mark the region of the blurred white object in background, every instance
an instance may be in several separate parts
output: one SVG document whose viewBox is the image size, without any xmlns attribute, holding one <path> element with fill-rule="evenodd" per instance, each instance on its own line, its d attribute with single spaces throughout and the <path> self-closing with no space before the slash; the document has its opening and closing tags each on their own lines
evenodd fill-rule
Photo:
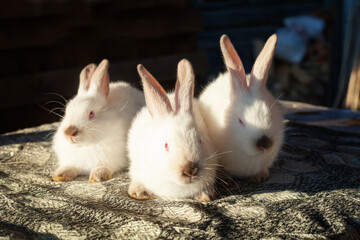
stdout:
<svg viewBox="0 0 360 240">
<path fill-rule="evenodd" d="M 308 41 L 312 38 L 316 38 L 323 30 L 325 24 L 323 20 L 312 16 L 304 15 L 289 17 L 284 19 L 284 25 L 286 26 L 277 30 L 278 40 L 277 46 L 275 52 L 275 56 L 281 59 L 286 60 L 292 63 L 299 63 L 305 55 Z"/>
</svg>

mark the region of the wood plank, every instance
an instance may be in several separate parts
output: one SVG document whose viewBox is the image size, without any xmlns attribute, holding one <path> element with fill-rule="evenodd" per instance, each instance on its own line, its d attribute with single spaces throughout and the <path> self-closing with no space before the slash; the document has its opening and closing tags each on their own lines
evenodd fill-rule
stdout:
<svg viewBox="0 0 360 240">
<path fill-rule="evenodd" d="M 203 18 L 204 24 L 208 28 L 215 27 L 228 26 L 240 26 L 262 24 L 277 24 L 282 23 L 282 21 L 285 17 L 299 14 L 310 13 L 310 12 L 318 9 L 322 5 L 316 4 L 291 4 L 275 5 L 267 6 L 266 8 L 262 7 L 250 7 L 222 9 L 208 10 L 203 11 Z"/>
<path fill-rule="evenodd" d="M 0 80 L 5 93 L 0 95 L 0 109 L 2 109 L 31 104 L 35 102 L 43 103 L 45 95 L 53 92 L 61 94 L 66 98 L 70 98 L 76 93 L 78 85 L 78 77 L 82 67 L 77 67 L 63 70 L 47 72 L 21 76 L 7 77 L 1 77 Z M 112 80 L 125 80 L 139 86 L 140 80 L 136 68 L 137 64 L 142 63 L 149 71 L 153 73 L 159 81 L 165 83 L 170 81 L 173 85 L 176 78 L 176 68 L 177 64 L 182 58 L 186 58 L 193 63 L 194 70 L 195 74 L 201 76 L 207 74 L 208 70 L 207 61 L 207 55 L 203 52 L 197 52 L 193 53 L 187 53 L 134 60 L 110 63 L 109 73 Z"/>
<path fill-rule="evenodd" d="M 43 0 L 39 1 L 19 0 L 0 0 L 0 19 L 28 18 L 50 16 L 87 16 L 94 15 L 99 16 L 105 14 L 108 16 L 119 14 L 119 10 L 127 10 L 143 8 L 158 8 L 162 7 L 183 8 L 188 7 L 192 3 L 188 0 L 170 0 L 172 1 L 164 0 L 137 0 L 127 1 L 105 0 L 67 0 L 55 1 Z"/>
<path fill-rule="evenodd" d="M 192 64 L 194 69 L 194 73 L 199 76 L 207 75 L 208 69 L 207 56 L 205 52 L 189 52 L 191 53 L 186 53 L 164 56 L 155 57 L 137 60 L 123 62 L 111 64 L 111 68 L 109 70 L 110 76 L 114 79 L 120 79 L 125 80 L 131 82 L 136 86 L 140 86 L 140 79 L 137 72 L 136 67 L 139 64 L 143 64 L 154 76 L 161 83 L 166 84 L 168 81 L 173 88 L 176 80 L 176 71 L 178 62 L 182 59 L 188 59 Z M 200 81 L 197 82 L 200 84 Z"/>
<path fill-rule="evenodd" d="M 60 117 L 56 116 L 55 114 L 51 114 L 40 106 L 41 105 L 31 104 L 32 105 L 19 106 L 8 109 L 0 109 L 0 133 L 3 133 L 16 130 L 35 126 L 46 123 L 51 123 L 60 120 Z"/>
<path fill-rule="evenodd" d="M 220 72 L 224 72 L 225 71 L 225 67 L 220 49 L 220 47 L 217 48 L 219 49 L 213 50 L 208 50 L 208 54 L 209 72 L 211 74 L 211 78 L 213 78 L 217 77 Z M 254 58 L 252 51 L 252 45 L 251 43 L 243 44 L 237 44 L 235 41 L 234 45 L 236 49 L 238 54 L 241 59 L 245 70 L 248 74 L 251 70 L 255 59 Z"/>
<path fill-rule="evenodd" d="M 235 28 L 223 28 L 220 30 L 216 29 L 199 32 L 197 36 L 199 47 L 199 49 L 207 49 L 218 50 L 220 46 L 219 44 L 220 38 L 223 34 L 227 34 L 233 43 L 240 45 L 248 44 L 252 42 L 253 40 L 257 39 L 261 39 L 265 40 L 272 35 L 271 34 L 275 33 L 279 26 L 273 25 L 263 26 Z"/>
<path fill-rule="evenodd" d="M 194 33 L 202 29 L 202 22 L 200 14 L 196 11 L 192 10 L 179 11 L 178 9 L 168 9 L 165 13 L 160 10 L 146 11 L 140 16 L 129 15 L 119 16 L 119 18 L 90 18 L 72 17 L 58 18 L 54 17 L 50 18 L 30 19 L 26 21 L 20 19 L 0 21 L 0 31 L 3 35 L 0 39 L 0 49 L 56 45 L 90 42 L 95 42 L 119 39 L 140 39 L 159 38 L 164 36 L 177 35 L 183 33 Z M 149 16 L 152 13 L 154 17 Z"/>
<path fill-rule="evenodd" d="M 262 7 L 268 7 L 269 5 L 282 4 L 291 4 L 289 3 L 301 5 L 302 4 L 312 4 L 317 3 L 320 8 L 324 2 L 321 0 L 272 0 L 270 4 L 268 0 L 229 0 L 225 1 L 217 0 L 194 0 L 193 3 L 196 7 L 204 10 L 211 9 L 232 8 L 240 7 L 242 8 L 251 6 Z"/>
<path fill-rule="evenodd" d="M 168 36 L 160 38 L 150 39 L 121 39 L 112 41 L 98 42 L 86 42 L 63 45 L 32 47 L 21 48 L 4 50 L 0 50 L 0 76 L 19 75 L 54 70 L 76 66 L 81 66 L 93 61 L 99 61 L 103 58 L 107 58 L 116 61 L 139 58 L 140 56 L 143 58 L 161 55 L 169 55 L 181 52 L 190 52 L 196 50 L 196 39 L 194 34 L 180 34 L 178 35 Z"/>
<path fill-rule="evenodd" d="M 21 18 L 21 19 L 33 17 L 56 16 L 90 16 L 90 8 L 91 0 L 72 0 L 52 1 L 42 0 L 38 1 L 22 0 L 0 0 L 0 20 L 8 19 L 12 19 Z"/>
<path fill-rule="evenodd" d="M 114 0 L 91 0 L 91 14 L 95 16 L 116 16 L 122 12 L 120 11 L 126 10 L 139 9 L 150 8 L 154 9 L 155 8 L 159 9 L 160 8 L 175 8 L 179 9 L 187 8 L 191 6 L 191 1 L 189 0 L 144 0 L 119 1 Z"/>
</svg>

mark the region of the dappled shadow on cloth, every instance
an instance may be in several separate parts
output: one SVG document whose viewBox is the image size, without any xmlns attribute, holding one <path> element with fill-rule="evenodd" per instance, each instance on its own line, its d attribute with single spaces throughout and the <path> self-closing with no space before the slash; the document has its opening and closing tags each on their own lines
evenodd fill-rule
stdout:
<svg viewBox="0 0 360 240">
<path fill-rule="evenodd" d="M 156 198 L 148 201 L 138 201 L 128 197 L 127 190 L 130 181 L 126 173 L 115 174 L 113 179 L 102 183 L 89 184 L 86 177 L 80 177 L 71 182 L 61 183 L 51 181 L 50 177 L 56 166 L 56 160 L 52 152 L 50 139 L 46 136 L 52 132 L 47 128 L 40 128 L 36 132 L 19 132 L 1 137 L 0 154 L 0 215 L 6 231 L 0 231 L 3 236 L 11 236 L 13 229 L 18 230 L 19 238 L 62 239 L 71 238 L 141 239 L 169 238 L 204 239 L 256 239 L 267 237 L 286 239 L 353 238 L 359 236 L 360 196 L 360 137 L 359 133 L 308 125 L 291 121 L 287 123 L 285 142 L 279 157 L 270 171 L 270 180 L 259 184 L 250 183 L 245 179 L 236 179 L 232 184 L 218 183 L 218 199 L 208 203 L 199 203 L 192 200 L 165 200 Z"/>
<path fill-rule="evenodd" d="M 220 182 L 218 188 L 222 195 L 242 194 L 249 193 L 256 191 L 268 191 L 273 192 L 280 191 L 284 191 L 304 192 L 309 194 L 340 189 L 349 189 L 358 187 L 360 183 L 360 133 L 352 132 L 352 133 L 325 128 L 317 126 L 309 126 L 301 123 L 289 122 L 286 127 L 286 131 L 284 144 L 276 162 L 270 170 L 270 180 L 259 184 L 249 183 L 246 179 L 240 179 L 226 180 L 226 184 Z"/>
<path fill-rule="evenodd" d="M 32 142 L 50 141 L 52 137 L 55 132 L 55 130 L 44 130 L 44 131 L 25 133 L 18 133 L 2 135 L 0 137 L 0 146 L 15 144 L 22 144 Z"/>
<path fill-rule="evenodd" d="M 3 236 L 11 236 L 12 239 L 50 239 L 55 240 L 60 239 L 60 238 L 53 234 L 35 232 L 26 227 L 20 226 L 15 224 L 11 224 L 0 221 L 0 235 Z"/>
</svg>

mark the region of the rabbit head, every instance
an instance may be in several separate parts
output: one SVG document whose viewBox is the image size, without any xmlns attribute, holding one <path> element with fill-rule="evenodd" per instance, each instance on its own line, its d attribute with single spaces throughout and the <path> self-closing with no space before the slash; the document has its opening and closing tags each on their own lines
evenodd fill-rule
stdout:
<svg viewBox="0 0 360 240">
<path fill-rule="evenodd" d="M 151 163 L 151 169 L 148 170 L 153 171 L 159 180 L 164 183 L 169 182 L 182 186 L 188 184 L 199 185 L 203 185 L 208 175 L 214 175 L 213 171 L 206 166 L 206 157 L 211 155 L 208 140 L 199 130 L 195 120 L 193 105 L 194 83 L 194 75 L 191 63 L 184 59 L 179 62 L 175 91 L 170 97 L 174 96 L 173 105 L 164 90 L 151 74 L 141 65 L 137 67 L 142 80 L 147 108 L 153 121 L 151 127 L 151 136 L 144 136 L 152 139 L 151 144 L 147 149 L 147 155 Z"/>
<path fill-rule="evenodd" d="M 107 132 L 106 129 L 111 129 L 111 123 L 108 108 L 109 80 L 108 71 L 108 62 L 105 58 L 97 67 L 95 64 L 90 64 L 81 71 L 80 77 L 80 81 L 77 95 L 67 103 L 65 114 L 60 126 L 59 131 L 61 131 L 64 137 L 72 144 L 84 145 L 97 142 L 106 136 Z"/>
<path fill-rule="evenodd" d="M 226 113 L 226 118 L 229 122 L 229 130 L 235 138 L 234 140 L 242 147 L 244 152 L 251 156 L 267 154 L 276 154 L 282 142 L 282 135 L 283 127 L 281 110 L 275 99 L 266 87 L 266 83 L 277 40 L 277 37 L 274 33 L 267 41 L 264 47 L 257 58 L 250 74 L 246 76 L 243 64 L 229 38 L 225 34 L 221 38 L 220 43 L 226 67 L 227 67 L 230 84 L 230 103 Z"/>
</svg>

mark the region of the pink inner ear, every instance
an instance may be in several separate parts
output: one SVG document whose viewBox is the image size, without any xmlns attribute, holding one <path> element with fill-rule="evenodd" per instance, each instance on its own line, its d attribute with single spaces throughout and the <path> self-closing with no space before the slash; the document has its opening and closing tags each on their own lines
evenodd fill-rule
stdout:
<svg viewBox="0 0 360 240">
<path fill-rule="evenodd" d="M 168 143 L 165 143 L 165 149 L 168 153 L 169 149 Z"/>
<path fill-rule="evenodd" d="M 180 110 L 188 112 L 192 112 L 192 102 L 194 91 L 194 74 L 193 69 L 190 62 L 186 59 L 182 59 L 178 64 L 177 73 L 177 79 L 175 89 L 175 113 L 176 113 Z"/>
<path fill-rule="evenodd" d="M 104 95 L 105 97 L 108 95 L 109 91 L 109 85 L 108 66 L 108 61 L 105 59 L 101 61 L 101 62 L 92 75 L 91 80 L 91 82 L 88 90 L 94 93 L 98 93 Z"/>
<path fill-rule="evenodd" d="M 92 64 L 87 65 L 85 68 L 84 67 L 80 74 L 80 82 L 78 92 L 85 92 L 89 90 L 90 85 L 92 77 L 93 74 L 96 69 L 96 65 L 92 63 Z"/>
<path fill-rule="evenodd" d="M 85 89 L 87 90 L 89 89 L 91 77 L 93 72 L 90 72 L 90 68 L 86 68 L 85 73 L 85 78 L 89 80 L 86 82 L 86 84 Z"/>
<path fill-rule="evenodd" d="M 109 92 L 109 76 L 107 72 L 104 76 L 104 78 L 102 84 L 102 88 L 104 96 L 108 96 Z"/>
<path fill-rule="evenodd" d="M 255 62 L 251 73 L 250 84 L 252 86 L 265 86 L 268 76 L 269 69 L 271 65 L 276 46 L 277 40 L 277 35 L 273 34 L 267 41 L 264 46 L 262 50 L 257 58 Z"/>
<path fill-rule="evenodd" d="M 226 35 L 223 35 L 220 42 L 221 47 L 225 62 L 229 72 L 236 78 L 235 81 L 238 81 L 239 85 L 244 88 L 247 88 L 246 76 L 244 68 L 241 60 L 238 54 L 230 40 Z"/>
<path fill-rule="evenodd" d="M 150 114 L 153 116 L 157 115 L 159 116 L 168 114 L 172 112 L 172 107 L 169 99 L 165 91 L 152 75 L 140 64 L 139 64 L 137 68 L 140 76 L 142 80 L 144 92 L 145 97 L 146 105 Z"/>
<path fill-rule="evenodd" d="M 175 85 L 175 113 L 177 113 L 178 112 L 180 108 L 179 93 L 180 83 L 178 78 Z"/>
</svg>

